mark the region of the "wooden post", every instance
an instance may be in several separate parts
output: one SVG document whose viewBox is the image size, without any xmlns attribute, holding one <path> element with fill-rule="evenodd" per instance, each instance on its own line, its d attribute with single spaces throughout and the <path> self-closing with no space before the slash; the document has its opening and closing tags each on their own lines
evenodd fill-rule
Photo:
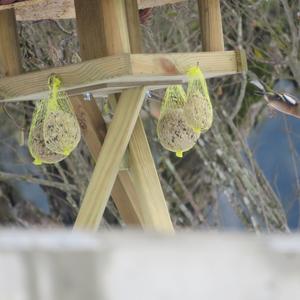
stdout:
<svg viewBox="0 0 300 300">
<path fill-rule="evenodd" d="M 17 29 L 16 18 L 14 9 L 9 9 L 0 11 L 0 76 L 8 77 L 18 75 L 22 72 L 22 62 L 21 58 L 20 47 L 18 38 Z M 25 118 L 24 114 L 19 116 L 19 122 L 25 123 Z M 23 137 L 24 134 L 23 129 L 19 128 L 20 132 Z"/>
<path fill-rule="evenodd" d="M 77 18 L 77 29 L 79 37 L 81 58 L 84 60 L 95 59 L 106 55 L 108 46 L 107 45 L 102 38 L 104 34 L 103 29 L 104 20 L 102 18 L 99 14 L 100 10 L 102 12 L 104 8 L 98 0 L 89 0 L 85 1 L 75 1 L 75 5 Z M 94 99 L 90 101 L 83 101 L 82 97 L 73 97 L 72 100 L 73 106 L 80 121 L 84 138 L 91 154 L 96 162 L 106 134 L 106 127 L 100 111 Z M 123 186 L 118 177 L 116 180 L 112 190 L 112 197 L 124 222 L 131 226 L 140 223 L 129 198 L 131 194 L 126 191 L 126 187 Z M 119 20 L 120 16 L 105 15 L 105 17 Z M 122 33 L 118 32 L 117 22 L 116 20 L 114 30 L 119 37 Z M 126 42 L 129 46 L 129 41 Z"/>
<path fill-rule="evenodd" d="M 156 169 L 152 156 L 143 125 L 142 120 L 139 118 L 137 122 L 131 139 L 129 143 L 130 158 L 129 162 L 130 170 L 133 179 L 139 196 L 133 204 L 144 228 L 155 229 L 161 231 L 173 231 L 173 227 Z M 137 0 L 125 0 L 130 44 L 132 53 L 139 53 L 143 52 Z M 120 178 L 125 182 L 129 180 L 124 176 Z"/>
<path fill-rule="evenodd" d="M 128 33 L 128 29 L 138 25 L 138 14 L 134 10 L 137 6 L 136 1 L 131 3 L 127 2 L 125 6 L 125 0 L 91 0 L 83 2 L 79 0 L 75 0 L 75 7 L 79 25 L 79 38 L 89 40 L 92 44 L 97 37 L 100 43 L 96 42 L 97 49 L 94 55 L 106 56 L 130 52 L 130 38 L 132 43 L 134 38 L 137 42 L 135 48 L 141 45 L 138 39 L 139 30 L 135 29 L 135 38 L 131 34 L 131 38 Z M 142 224 L 146 227 L 158 230 L 167 231 L 173 231 L 172 225 L 158 177 L 148 143 L 141 120 L 137 124 L 138 127 L 134 129 L 132 138 L 136 137 L 134 145 L 130 142 L 129 146 L 130 150 L 129 155 L 129 161 L 142 164 L 143 168 L 138 171 L 134 176 L 127 172 L 121 171 L 119 177 L 124 187 L 132 197 L 130 198 L 132 206 L 135 208 L 136 213 L 140 220 L 156 220 L 152 223 Z M 153 210 L 147 211 L 139 209 L 146 207 L 138 204 L 142 201 L 149 202 L 149 207 L 153 207 L 153 198 L 157 205 L 154 209 L 160 211 L 158 215 L 162 216 L 166 219 L 159 224 L 154 214 L 152 219 L 148 218 L 143 215 L 153 214 Z M 146 180 L 148 179 L 138 181 L 143 184 L 137 189 L 137 182 L 132 181 L 132 178 L 137 178 L 140 176 L 145 177 L 154 175 L 154 179 Z M 127 18 L 130 14 L 133 18 L 127 23 Z M 93 21 L 95 29 L 90 30 Z M 146 151 L 142 153 L 138 152 L 141 149 Z M 128 24 L 131 20 L 134 24 Z M 138 168 L 132 168 L 134 171 Z M 149 182 L 152 186 L 148 186 Z M 143 163 L 146 159 L 146 164 Z"/>
<path fill-rule="evenodd" d="M 75 229 L 82 229 L 97 230 L 100 223 L 105 208 L 118 173 L 120 164 L 127 147 L 145 97 L 145 89 L 142 87 L 124 91 L 121 95 L 120 100 L 117 106 L 113 120 L 109 127 L 100 155 L 97 161 L 96 166 L 91 179 L 74 226 Z"/>
<path fill-rule="evenodd" d="M 222 19 L 220 5 L 220 0 L 198 0 L 201 31 L 202 47 L 202 51 L 224 51 L 224 44 L 222 24 Z"/>
<path fill-rule="evenodd" d="M 130 47 L 131 53 L 142 53 L 143 51 L 142 35 L 141 30 L 139 18 L 139 11 L 138 4 L 136 0 L 125 0 L 126 11 L 127 19 L 128 34 L 129 34 Z"/>
<path fill-rule="evenodd" d="M 14 9 L 10 9 L 6 10 L 0 10 L 0 73 L 4 76 L 12 76 L 20 74 L 22 72 L 22 68 L 20 50 L 17 33 L 15 16 Z"/>
</svg>

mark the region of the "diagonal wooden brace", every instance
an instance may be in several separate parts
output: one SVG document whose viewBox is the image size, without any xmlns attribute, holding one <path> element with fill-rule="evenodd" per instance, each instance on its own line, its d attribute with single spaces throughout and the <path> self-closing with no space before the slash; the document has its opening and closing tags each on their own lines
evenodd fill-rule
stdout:
<svg viewBox="0 0 300 300">
<path fill-rule="evenodd" d="M 98 227 L 101 221 L 102 216 L 119 171 L 119 167 L 126 150 L 141 108 L 145 95 L 145 87 L 139 87 L 141 88 L 130 89 L 122 93 L 111 124 L 110 125 L 95 168 L 84 198 L 77 218 L 74 227 L 76 229 L 82 229 L 97 230 Z"/>
</svg>

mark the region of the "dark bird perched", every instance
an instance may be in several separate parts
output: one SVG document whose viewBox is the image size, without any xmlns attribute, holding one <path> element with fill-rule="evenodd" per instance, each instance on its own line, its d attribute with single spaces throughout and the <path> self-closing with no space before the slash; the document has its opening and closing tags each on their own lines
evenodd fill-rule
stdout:
<svg viewBox="0 0 300 300">
<path fill-rule="evenodd" d="M 281 93 L 273 91 L 267 91 L 264 86 L 259 80 L 255 79 L 250 81 L 250 83 L 256 86 L 259 90 L 259 94 L 263 95 L 268 105 L 273 108 L 285 114 L 287 114 L 293 116 L 297 118 L 300 118 L 300 103 L 298 99 L 294 96 L 290 94 L 286 93 Z"/>
</svg>

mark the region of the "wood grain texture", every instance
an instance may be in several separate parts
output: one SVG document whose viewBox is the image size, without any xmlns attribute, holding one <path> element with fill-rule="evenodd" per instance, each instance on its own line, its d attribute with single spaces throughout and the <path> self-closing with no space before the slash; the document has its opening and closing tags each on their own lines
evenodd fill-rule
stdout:
<svg viewBox="0 0 300 300">
<path fill-rule="evenodd" d="M 224 51 L 224 44 L 222 24 L 222 19 L 220 5 L 220 0 L 198 0 L 199 11 L 201 31 L 202 49 L 204 51 Z"/>
<path fill-rule="evenodd" d="M 138 1 L 136 0 L 125 0 L 126 13 L 127 17 L 127 23 L 130 46 L 131 53 L 141 53 L 143 52 L 143 48 L 142 35 L 140 24 L 138 6 Z"/>
<path fill-rule="evenodd" d="M 129 161 L 130 173 L 135 184 L 135 187 L 139 196 L 133 205 L 139 217 L 144 228 L 164 232 L 172 232 L 174 231 L 173 227 L 159 179 L 148 142 L 146 136 L 141 119 L 139 119 L 136 124 L 134 131 L 129 144 Z"/>
<path fill-rule="evenodd" d="M 4 77 L 17 75 L 22 73 L 22 64 L 19 44 L 17 31 L 17 27 L 14 9 L 0 11 L 0 79 L 3 75 Z M 25 119 L 25 115 L 20 113 L 18 117 L 18 121 L 19 127 L 26 123 Z M 24 133 L 24 129 L 18 128 L 19 133 L 20 135 Z M 0 112 L 3 110 L 2 106 L 0 106 Z"/>
<path fill-rule="evenodd" d="M 141 118 L 138 119 L 129 143 L 129 166 L 130 172 L 119 176 L 122 184 L 127 185 L 130 180 L 134 182 L 135 192 L 138 197 L 132 197 L 132 204 L 141 222 L 142 228 L 163 232 L 173 232 L 174 230 L 159 179 L 156 168 L 148 142 Z M 132 53 L 141 53 L 143 49 L 140 29 L 137 0 L 125 0 L 130 44 Z"/>
<path fill-rule="evenodd" d="M 216 52 L 206 52 L 184 53 L 151 54 L 134 54 L 130 56 L 132 75 L 158 76 L 177 75 L 184 75 L 189 68 L 198 64 L 203 71 L 206 78 L 221 76 L 238 73 L 237 58 L 237 51 L 218 51 Z"/>
<path fill-rule="evenodd" d="M 118 55 L 120 56 L 109 57 L 87 61 L 82 63 L 48 69 L 24 74 L 14 77 L 0 79 L 0 97 L 16 97 L 21 95 L 28 96 L 27 100 L 35 99 L 37 96 L 37 99 L 46 95 L 48 91 L 48 83 L 47 85 L 48 77 L 52 74 L 58 74 L 62 80 L 63 84 L 62 90 L 68 90 L 74 87 L 80 87 L 87 86 L 94 83 L 98 83 L 110 81 L 115 78 L 121 77 L 130 74 L 130 55 Z M 35 96 L 31 94 L 37 94 Z"/>
<path fill-rule="evenodd" d="M 8 5 L 1 5 L 0 10 L 11 8 L 16 8 L 17 21 L 31 21 L 49 19 L 74 19 L 75 17 L 74 0 L 26 0 L 28 1 L 16 3 Z M 185 0 L 139 0 L 138 5 L 139 9 L 143 9 L 151 7 L 159 6 L 167 4 L 172 4 L 184 1 Z"/>
<path fill-rule="evenodd" d="M 35 0 L 30 4 L 31 1 L 21 2 L 13 4 L 16 10 L 16 16 L 18 21 L 34 21 L 38 20 L 59 19 L 75 19 L 74 0 Z M 23 3 L 23 7 L 19 5 Z"/>
<path fill-rule="evenodd" d="M 28 7 L 32 7 L 38 3 L 41 2 L 45 2 L 45 0 L 26 0 L 26 1 L 11 3 L 13 4 L 5 4 L 0 5 L 0 10 L 14 9 Z"/>
<path fill-rule="evenodd" d="M 0 11 L 0 75 L 7 77 L 8 76 L 12 76 L 20 74 L 22 72 L 22 68 L 20 50 L 18 38 L 17 33 L 16 23 L 14 11 L 13 9 L 6 10 Z"/>
<path fill-rule="evenodd" d="M 103 47 L 103 28 L 104 24 L 103 20 L 103 10 L 100 5 L 104 2 L 98 1 L 75 1 L 77 16 L 77 27 L 80 45 L 80 53 L 83 60 L 98 58 L 105 55 L 107 47 Z M 94 160 L 97 161 L 106 133 L 106 126 L 99 109 L 93 97 L 90 101 L 83 101 L 82 97 L 77 96 L 71 99 L 81 127 L 84 139 Z M 137 224 L 139 221 L 129 200 L 128 194 L 120 182 L 119 178 L 117 178 L 112 189 L 111 195 L 124 222 L 128 225 Z"/>
<path fill-rule="evenodd" d="M 122 93 L 112 122 L 110 125 L 105 139 L 91 179 L 74 226 L 75 229 L 80 229 L 97 230 L 113 186 L 119 171 L 119 167 L 126 150 L 141 108 L 145 95 L 145 90 L 142 86 L 141 88 L 130 89 Z"/>
<path fill-rule="evenodd" d="M 154 7 L 160 6 L 168 4 L 174 4 L 176 3 L 186 1 L 184 0 L 138 0 L 138 5 L 139 9 L 149 8 Z"/>
<path fill-rule="evenodd" d="M 123 53 L 129 53 L 130 51 L 129 39 L 127 33 L 127 25 L 125 12 L 124 2 L 119 0 L 86 0 L 88 1 L 75 0 L 75 4 L 77 19 L 80 20 L 83 25 L 78 27 L 79 38 L 84 47 L 82 47 L 82 51 L 83 59 L 88 59 L 97 58 L 110 55 L 115 55 Z M 88 45 L 93 42 L 93 47 Z"/>
<path fill-rule="evenodd" d="M 99 6 L 97 7 L 98 17 L 102 15 L 102 22 L 98 25 L 97 32 L 103 42 L 102 50 L 94 55 L 110 55 L 131 51 L 128 42 L 130 40 L 128 32 L 121 33 L 126 36 L 120 37 L 120 32 L 115 29 L 112 18 L 104 18 L 103 14 L 107 16 L 120 16 L 118 26 L 127 30 L 127 23 L 130 32 L 134 34 L 133 38 L 131 42 L 138 38 L 137 31 L 134 27 L 139 22 L 133 19 L 138 17 L 136 9 L 136 1 L 126 1 L 121 6 L 119 0 L 118 5 L 114 5 L 106 0 L 98 2 Z M 155 181 L 151 181 L 151 185 L 144 188 L 143 185 L 139 189 L 137 186 L 141 181 L 144 185 L 146 181 L 141 180 L 138 182 L 133 181 L 128 170 L 119 172 L 118 178 L 131 202 L 139 219 L 145 228 L 149 228 L 163 231 L 172 231 L 172 223 L 167 230 L 165 223 L 160 224 L 152 222 L 144 223 L 142 222 L 147 219 L 147 215 L 154 211 L 143 211 L 144 206 L 138 204 L 144 201 L 148 201 L 149 197 L 145 199 L 145 193 L 149 192 L 152 196 L 157 198 L 156 204 L 163 202 L 157 208 L 158 211 L 164 209 L 165 217 L 169 222 L 170 218 L 168 212 L 160 185 L 159 180 Z M 142 157 L 153 163 L 145 165 L 143 161 L 139 160 L 140 155 L 138 147 L 130 147 L 129 162 L 133 156 L 133 161 L 138 161 L 146 168 L 146 172 L 135 172 L 137 177 L 142 176 L 152 176 L 153 174 L 158 178 L 153 161 L 141 120 L 139 120 L 138 130 L 134 129 L 132 136 L 136 136 L 135 145 L 139 145 L 141 149 L 145 150 Z M 133 50 L 138 51 L 141 44 L 136 43 L 132 46 Z M 85 214 L 86 206 L 82 206 L 80 210 L 79 215 Z M 75 2 L 77 11 L 80 3 Z M 108 35 L 110 38 L 110 43 L 106 43 Z M 151 219 L 159 220 L 154 215 Z M 126 12 L 127 21 L 123 18 Z M 102 195 L 99 195 L 99 202 L 102 198 Z M 88 38 L 88 33 L 84 38 Z M 131 209 L 126 210 L 131 213 Z M 96 9 L 93 10 L 95 15 Z M 84 29 L 82 34 L 85 34 Z M 103 209 L 101 205 L 100 210 Z M 157 190 L 161 192 L 159 194 Z M 127 9 L 125 10 L 125 5 Z"/>
<path fill-rule="evenodd" d="M 100 111 L 95 101 L 84 101 L 82 97 L 76 96 L 78 97 L 72 97 L 71 100 L 72 105 L 78 119 L 83 137 L 92 156 L 95 162 L 96 161 L 100 152 L 101 146 L 104 140 L 106 133 L 106 125 L 103 119 Z"/>
<path fill-rule="evenodd" d="M 48 93 L 47 79 L 52 73 L 56 73 L 61 77 L 64 84 L 62 90 L 71 91 L 80 88 L 87 91 L 92 90 L 100 84 L 105 83 L 114 84 L 115 89 L 124 89 L 124 83 L 143 85 L 152 85 L 151 82 L 159 85 L 159 81 L 168 82 L 182 80 L 186 80 L 185 72 L 191 66 L 199 64 L 203 71 L 206 78 L 222 76 L 240 73 L 245 65 L 238 65 L 237 55 L 241 55 L 236 51 L 221 51 L 219 52 L 179 53 L 163 54 L 122 54 L 115 56 L 95 59 L 78 64 L 44 70 L 25 74 L 9 78 L 0 79 L 0 99 L 10 99 L 10 101 L 19 101 L 39 99 Z"/>
<path fill-rule="evenodd" d="M 238 72 L 244 73 L 248 71 L 247 58 L 246 51 L 243 49 L 236 53 L 237 63 L 237 68 Z"/>
</svg>

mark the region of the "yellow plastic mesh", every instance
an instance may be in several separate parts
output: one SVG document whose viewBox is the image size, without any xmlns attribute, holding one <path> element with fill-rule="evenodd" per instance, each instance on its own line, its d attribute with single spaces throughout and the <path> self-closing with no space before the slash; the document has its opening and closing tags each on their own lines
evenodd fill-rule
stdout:
<svg viewBox="0 0 300 300">
<path fill-rule="evenodd" d="M 31 125 L 29 133 L 28 146 L 30 153 L 34 159 L 34 164 L 39 165 L 43 163 L 47 164 L 56 163 L 60 161 L 66 157 L 64 155 L 58 154 L 52 151 L 47 148 L 44 140 L 43 123 L 47 106 L 47 100 L 44 99 L 37 103 L 37 104 L 33 114 Z"/>
<path fill-rule="evenodd" d="M 205 78 L 200 68 L 197 66 L 189 69 L 187 73 L 189 81 L 188 80 L 187 100 L 186 104 L 184 108 L 184 112 L 187 123 L 191 126 L 196 133 L 203 132 L 207 131 L 211 126 L 213 121 L 213 110 L 209 95 L 208 89 Z"/>
<path fill-rule="evenodd" d="M 200 134 L 195 133 L 188 125 L 185 119 L 183 109 L 186 103 L 186 95 L 184 91 L 182 86 L 178 85 L 174 85 L 167 88 L 164 98 L 162 102 L 160 117 L 158 121 L 157 128 L 157 132 L 159 140 L 162 146 L 169 151 L 175 152 L 177 157 L 182 157 L 184 152 L 190 150 L 195 144 Z"/>
<path fill-rule="evenodd" d="M 59 91 L 61 84 L 59 77 L 51 76 L 49 80 L 49 98 L 41 100 L 37 105 L 33 115 L 28 144 L 30 152 L 34 159 L 34 164 L 49 163 L 55 163 L 67 157 L 77 146 L 80 140 L 80 128 L 76 117 L 71 107 L 70 101 L 66 93 Z"/>
<path fill-rule="evenodd" d="M 160 111 L 161 118 L 163 114 L 173 109 L 176 109 L 183 108 L 186 102 L 186 94 L 182 86 L 180 85 L 172 85 L 167 88 L 163 99 Z"/>
</svg>

